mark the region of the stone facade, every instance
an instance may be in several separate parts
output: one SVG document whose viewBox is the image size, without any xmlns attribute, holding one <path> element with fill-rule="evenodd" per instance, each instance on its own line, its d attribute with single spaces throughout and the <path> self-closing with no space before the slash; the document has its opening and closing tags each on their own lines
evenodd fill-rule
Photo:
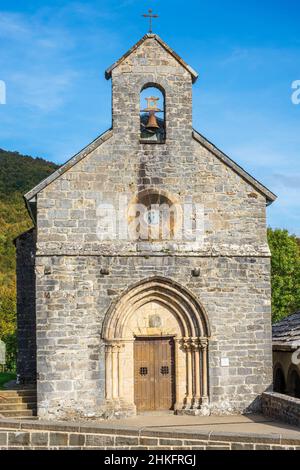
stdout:
<svg viewBox="0 0 300 470">
<path fill-rule="evenodd" d="M 126 345 L 128 327 L 136 315 L 145 315 L 145 305 L 150 302 L 163 302 L 172 318 L 185 317 L 180 334 L 175 325 L 172 333 L 180 341 L 179 354 L 184 343 L 206 345 L 198 359 L 192 346 L 186 350 L 186 360 L 182 357 L 176 380 L 181 383 L 180 408 L 189 411 L 193 409 L 200 413 L 237 413 L 260 409 L 260 396 L 272 383 L 271 312 L 270 296 L 270 256 L 266 235 L 266 205 L 276 197 L 192 129 L 192 83 L 196 77 L 194 72 L 156 36 L 148 35 L 106 73 L 112 78 L 113 127 L 55 173 L 25 196 L 36 212 L 37 238 L 36 249 L 36 304 L 38 412 L 40 417 L 55 419 L 102 417 L 135 413 L 133 398 L 133 380 L 120 378 L 121 367 L 133 368 L 133 355 Z M 203 240 L 200 245 L 185 239 L 154 242 L 117 239 L 111 240 L 99 239 L 99 204 L 105 202 L 118 207 L 120 196 L 127 195 L 132 201 L 143 191 L 158 193 L 181 203 L 201 204 L 204 208 Z M 166 103 L 166 142 L 162 144 L 141 144 L 139 131 L 140 91 L 149 84 L 155 84 L 164 90 Z M 117 337 L 117 322 L 110 336 L 105 335 L 104 326 L 117 316 L 133 293 L 141 310 L 130 309 L 122 337 Z M 107 382 L 112 360 L 120 361 L 116 370 L 118 390 L 109 392 Z M 150 294 L 144 302 L 138 289 L 148 281 Z M 108 359 L 111 346 L 118 356 Z M 178 304 L 173 303 L 171 289 Z M 167 315 L 162 320 L 168 325 Z M 143 330 L 143 335 L 154 333 Z M 201 395 L 196 405 L 197 392 Z M 163 335 L 166 329 L 157 333 Z"/>
<path fill-rule="evenodd" d="M 17 360 L 17 369 L 20 374 L 19 380 L 23 384 L 28 384 L 35 383 L 36 379 L 36 299 L 35 276 L 35 262 L 36 240 L 36 234 L 35 230 L 30 230 L 18 237 L 15 241 L 17 256 L 17 300 L 18 324 L 17 347 L 18 351 Z"/>
</svg>

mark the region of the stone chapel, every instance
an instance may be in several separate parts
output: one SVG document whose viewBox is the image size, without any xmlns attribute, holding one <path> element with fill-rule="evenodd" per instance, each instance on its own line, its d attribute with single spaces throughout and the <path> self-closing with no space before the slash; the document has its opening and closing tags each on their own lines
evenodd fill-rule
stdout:
<svg viewBox="0 0 300 470">
<path fill-rule="evenodd" d="M 21 384 L 37 384 L 38 417 L 46 419 L 76 419 L 120 417 L 146 412 L 167 411 L 179 414 L 228 414 L 260 411 L 260 394 L 272 385 L 270 254 L 266 231 L 266 209 L 277 197 L 192 127 L 192 88 L 198 74 L 157 35 L 147 34 L 104 73 L 112 83 L 112 127 L 25 195 L 25 201 L 35 227 L 17 238 L 18 332 L 18 373 Z"/>
</svg>

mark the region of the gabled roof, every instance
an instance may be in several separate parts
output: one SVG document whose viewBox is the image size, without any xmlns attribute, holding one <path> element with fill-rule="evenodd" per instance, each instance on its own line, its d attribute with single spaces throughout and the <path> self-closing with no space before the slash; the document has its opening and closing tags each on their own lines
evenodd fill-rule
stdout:
<svg viewBox="0 0 300 470">
<path fill-rule="evenodd" d="M 216 156 L 220 160 L 251 185 L 264 196 L 266 197 L 268 204 L 271 204 L 278 197 L 254 178 L 240 166 L 224 153 L 215 146 L 203 136 L 195 130 L 193 132 L 193 138 Z M 91 143 L 70 159 L 63 165 L 53 173 L 24 195 L 25 200 L 29 201 L 35 197 L 38 193 L 84 158 L 106 141 L 113 135 L 113 129 L 109 129 L 97 138 Z"/>
<path fill-rule="evenodd" d="M 197 131 L 193 130 L 193 138 L 201 144 L 216 156 L 220 160 L 232 169 L 236 173 L 240 176 L 251 185 L 259 192 L 265 196 L 269 205 L 277 199 L 277 196 L 268 189 L 253 177 L 240 166 L 224 153 Z"/>
<path fill-rule="evenodd" d="M 119 65 L 132 53 L 142 44 L 148 39 L 154 39 L 171 55 L 192 75 L 192 81 L 194 84 L 198 77 L 198 73 L 193 69 L 175 52 L 157 35 L 148 33 L 130 49 L 118 60 L 111 66 L 105 71 L 105 75 L 106 79 L 110 79 L 112 71 Z"/>
<path fill-rule="evenodd" d="M 285 318 L 281 321 L 272 326 L 273 348 L 276 349 L 276 347 L 284 347 L 292 349 L 296 349 L 300 347 L 300 311 L 299 311 Z"/>
</svg>

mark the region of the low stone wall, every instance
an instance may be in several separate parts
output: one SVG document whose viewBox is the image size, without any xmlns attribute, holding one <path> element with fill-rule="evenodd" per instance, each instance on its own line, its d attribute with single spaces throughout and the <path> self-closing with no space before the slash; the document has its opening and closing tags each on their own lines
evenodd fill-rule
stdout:
<svg viewBox="0 0 300 470">
<path fill-rule="evenodd" d="M 287 423 L 293 425 L 300 426 L 300 399 L 281 394 L 274 392 L 266 392 L 262 394 L 262 411 L 264 415 Z"/>
<path fill-rule="evenodd" d="M 0 421 L 0 450 L 11 449 L 53 450 L 60 449 L 68 449 L 85 450 L 94 449 L 113 450 L 117 449 L 138 450 L 259 450 L 274 450 L 278 449 L 293 450 L 300 450 L 300 437 L 275 434 L 268 435 L 249 433 L 240 434 L 223 432 L 195 431 L 174 432 L 148 429 L 142 430 L 127 428 L 125 429 L 92 425 L 75 425 L 71 423 L 29 422 L 6 421 Z"/>
</svg>

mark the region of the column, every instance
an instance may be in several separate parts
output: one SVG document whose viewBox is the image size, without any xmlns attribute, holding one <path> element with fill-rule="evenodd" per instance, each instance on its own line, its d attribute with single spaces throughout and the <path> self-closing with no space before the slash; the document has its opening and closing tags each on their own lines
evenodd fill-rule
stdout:
<svg viewBox="0 0 300 470">
<path fill-rule="evenodd" d="M 113 400 L 119 399 L 118 398 L 118 381 L 119 383 L 118 376 L 118 345 L 113 343 L 112 348 L 112 396 Z"/>
<path fill-rule="evenodd" d="M 190 338 L 186 338 L 184 339 L 184 343 L 183 345 L 186 351 L 186 376 L 187 384 L 186 399 L 185 408 L 190 408 L 192 404 L 193 390 L 192 358 L 191 340 Z"/>
<path fill-rule="evenodd" d="M 194 352 L 194 382 L 195 386 L 194 389 L 193 408 L 198 409 L 200 405 L 201 398 L 200 381 L 201 383 L 200 372 L 200 349 L 199 338 L 195 338 L 193 341 L 192 345 Z"/>
<path fill-rule="evenodd" d="M 136 411 L 136 408 L 134 402 L 134 343 L 135 339 L 129 339 L 121 341 L 124 346 L 122 354 L 124 359 L 123 361 L 123 365 L 121 377 L 123 381 L 121 388 L 122 388 L 123 400 L 124 405 L 125 404 L 126 408 L 131 410 Z"/>
<path fill-rule="evenodd" d="M 121 401 L 123 398 L 123 360 L 122 362 L 124 348 L 124 344 L 119 344 L 118 347 L 118 396 Z"/>
<path fill-rule="evenodd" d="M 207 355 L 208 349 L 208 341 L 205 337 L 204 339 L 200 339 L 200 343 L 202 355 L 202 403 L 207 403 L 208 401 L 208 363 L 207 365 L 208 357 L 207 358 L 208 354 Z"/>
<path fill-rule="evenodd" d="M 106 400 L 110 402 L 108 407 L 113 408 L 120 409 L 120 406 L 135 411 L 134 398 L 134 381 L 133 358 L 133 340 L 114 339 L 106 344 L 105 353 L 105 388 Z M 131 346 L 132 354 L 129 362 L 128 357 L 128 350 L 126 351 L 127 346 Z M 132 386 L 128 388 L 128 382 L 132 384 Z"/>
<path fill-rule="evenodd" d="M 112 398 L 112 348 L 110 344 L 106 344 L 105 347 L 105 390 L 106 400 L 111 400 Z"/>
<path fill-rule="evenodd" d="M 174 408 L 175 410 L 179 410 L 183 408 L 184 404 L 182 398 L 184 398 L 180 396 L 179 388 L 179 384 L 181 377 L 179 377 L 179 366 L 180 368 L 179 361 L 179 353 L 180 345 L 182 341 L 181 339 L 175 339 L 175 368 L 176 366 L 175 375 L 176 395 L 176 400 Z"/>
</svg>

